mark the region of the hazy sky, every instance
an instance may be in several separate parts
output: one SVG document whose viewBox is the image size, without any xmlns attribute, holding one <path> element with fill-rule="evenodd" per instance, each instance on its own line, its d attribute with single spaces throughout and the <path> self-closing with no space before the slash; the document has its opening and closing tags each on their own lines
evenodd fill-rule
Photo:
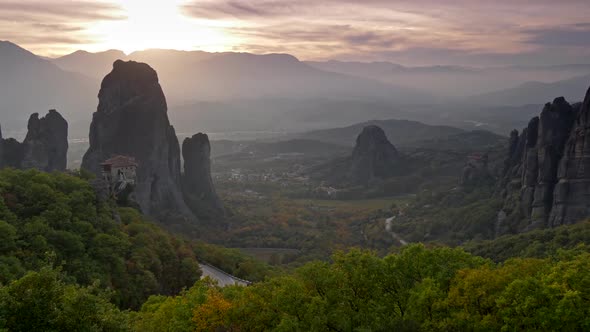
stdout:
<svg viewBox="0 0 590 332">
<path fill-rule="evenodd" d="M 52 56 L 69 53 L 78 49 L 93 51 L 120 49 L 126 52 L 150 48 L 198 49 L 208 51 L 243 51 L 259 53 L 286 52 L 305 60 L 334 59 L 368 61 L 391 61 L 406 64 L 461 64 L 476 65 L 523 64 L 590 63 L 590 0 L 311 0 L 87 0 L 83 1 L 61 0 L 0 0 L 0 40 L 10 40 L 38 54 Z"/>
</svg>

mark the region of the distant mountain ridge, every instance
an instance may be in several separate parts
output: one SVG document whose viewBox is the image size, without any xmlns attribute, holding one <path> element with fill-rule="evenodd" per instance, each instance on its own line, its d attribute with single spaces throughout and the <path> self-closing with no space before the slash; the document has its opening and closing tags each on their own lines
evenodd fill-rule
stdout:
<svg viewBox="0 0 590 332">
<path fill-rule="evenodd" d="M 267 142 L 261 141 L 235 141 L 225 140 L 211 141 L 212 148 L 211 152 L 214 157 L 220 157 L 233 154 L 245 154 L 252 155 L 256 157 L 268 157 L 283 154 L 301 154 L 310 157 L 323 157 L 341 154 L 341 153 L 348 152 L 347 148 L 341 145 L 333 144 L 314 140 L 304 139 L 290 139 L 284 140 Z"/>
<path fill-rule="evenodd" d="M 319 130 L 307 132 L 299 135 L 301 137 L 336 144 L 347 146 L 352 146 L 358 134 L 363 128 L 373 125 L 378 126 L 383 129 L 392 144 L 398 147 L 408 147 L 423 141 L 440 139 L 460 134 L 464 134 L 468 132 L 462 129 L 450 126 L 430 125 L 415 121 L 391 119 L 389 120 L 374 120 L 355 124 L 347 127 Z M 501 136 L 489 133 L 491 135 L 497 137 Z"/>
<path fill-rule="evenodd" d="M 111 50 L 95 53 L 79 50 L 75 52 L 55 59 L 49 60 L 62 69 L 82 74 L 93 78 L 100 79 L 107 73 L 108 73 L 114 62 L 118 59 L 124 59 L 128 56 L 124 52 L 117 50 Z"/>
<path fill-rule="evenodd" d="M 41 58 L 11 42 L 5 41 L 0 41 L 0 107 L 5 134 L 11 135 L 11 129 L 18 127 L 24 130 L 29 114 L 40 110 L 56 109 L 72 123 L 81 119 L 81 111 L 87 110 L 91 111 L 96 99 L 95 92 L 98 87 L 98 82 L 81 74 L 63 70 L 51 62 Z"/>
<path fill-rule="evenodd" d="M 136 51 L 126 56 L 119 51 L 92 53 L 80 51 L 52 60 L 63 69 L 75 71 L 89 76 L 98 77 L 103 76 L 116 57 L 126 60 L 132 60 L 148 63 L 157 70 L 163 86 L 169 93 L 169 99 L 176 103 L 183 103 L 200 100 L 250 99 L 263 98 L 302 98 L 306 99 L 319 97 L 344 98 L 377 98 L 393 100 L 399 103 L 410 103 L 429 102 L 434 97 L 415 88 L 408 88 L 400 85 L 388 84 L 374 80 L 321 70 L 307 64 L 288 54 L 257 54 L 228 52 L 220 53 L 210 53 L 199 51 L 155 50 Z"/>
<path fill-rule="evenodd" d="M 374 79 L 385 83 L 398 84 L 421 89 L 437 95 L 462 98 L 479 95 L 520 85 L 528 81 L 551 82 L 570 79 L 582 75 L 590 75 L 590 64 L 573 64 L 537 66 L 476 67 L 445 65 L 419 66 L 411 67 L 389 62 L 348 62 L 331 60 L 323 62 L 315 62 L 311 61 L 306 63 L 318 69 L 360 77 Z M 499 105 L 507 105 L 505 101 L 500 99 L 492 101 Z M 521 105 L 532 102 L 528 100 L 516 104 Z M 440 84 L 451 80 L 454 84 Z"/>
<path fill-rule="evenodd" d="M 371 63 L 329 61 L 325 63 L 303 62 L 288 54 L 210 53 L 200 51 L 154 50 L 140 51 L 127 55 L 117 50 L 94 53 L 80 51 L 55 59 L 48 60 L 37 56 L 9 42 L 0 44 L 0 109 L 3 113 L 5 136 L 25 135 L 26 114 L 45 109 L 57 109 L 69 120 L 71 137 L 77 138 L 86 136 L 101 77 L 108 73 L 115 58 L 131 59 L 149 64 L 158 71 L 160 84 L 166 90 L 171 119 L 180 130 L 189 132 L 193 130 L 222 132 L 243 131 L 275 131 L 292 132 L 350 125 L 368 119 L 400 118 L 464 128 L 485 128 L 500 133 L 508 132 L 507 124 L 520 124 L 525 117 L 518 113 L 516 105 L 538 104 L 551 99 L 556 95 L 563 95 L 574 100 L 579 91 L 578 86 L 587 84 L 587 75 L 572 80 L 573 73 L 583 74 L 590 66 L 581 64 L 540 67 L 475 68 L 456 66 L 434 66 L 408 67 L 387 62 Z M 465 98 L 437 97 L 427 90 L 439 92 L 447 88 L 451 95 L 482 89 L 487 93 Z M 530 80 L 555 83 L 529 83 L 516 92 L 505 87 L 519 85 L 524 75 Z M 508 74 L 510 84 L 496 78 Z M 511 106 L 501 112 L 495 112 L 496 106 Z M 535 69 L 543 72 L 534 75 Z M 330 66 L 343 67 L 336 70 Z"/>
<path fill-rule="evenodd" d="M 210 53 L 197 51 L 151 50 L 135 52 L 127 56 L 117 50 L 95 53 L 80 51 L 55 59 L 48 60 L 38 56 L 10 42 L 3 42 L 0 46 L 0 110 L 2 110 L 5 135 L 22 137 L 25 132 L 27 117 L 31 112 L 46 109 L 57 109 L 69 120 L 71 137 L 84 137 L 87 133 L 101 78 L 110 71 L 114 59 L 121 57 L 148 63 L 157 70 L 161 84 L 168 93 L 167 100 L 173 119 L 183 119 L 175 114 L 180 105 L 188 105 L 181 110 L 183 114 L 196 113 L 203 109 L 203 102 L 242 104 L 244 100 L 254 102 L 249 109 L 231 109 L 229 118 L 243 117 L 252 118 L 261 106 L 270 112 L 272 118 L 277 119 L 288 111 L 295 118 L 308 117 L 309 114 L 297 115 L 301 106 L 308 109 L 323 110 L 323 104 L 315 100 L 324 99 L 332 105 L 370 101 L 374 104 L 387 105 L 388 113 L 392 106 L 417 103 L 435 103 L 433 97 L 414 89 L 393 86 L 372 80 L 318 70 L 289 55 L 281 54 L 258 55 L 245 53 Z M 227 123 L 218 130 L 225 131 L 230 124 L 213 115 L 212 123 Z M 329 112 L 321 111 L 323 117 L 334 118 L 335 107 L 331 106 Z M 272 100 L 287 99 L 293 101 L 285 105 Z M 273 128 L 274 123 L 270 127 L 254 128 L 261 131 Z M 309 118 L 306 123 L 315 123 L 314 119 Z M 353 105 L 354 110 L 359 111 L 359 105 Z M 363 106 L 363 112 L 371 111 Z M 376 111 L 383 112 L 383 106 Z M 263 123 L 265 118 L 257 118 Z"/>
<path fill-rule="evenodd" d="M 580 96 L 581 91 L 584 91 L 590 82 L 590 75 L 584 75 L 564 80 L 560 80 L 549 83 L 531 81 L 522 84 L 513 88 L 505 89 L 476 96 L 466 99 L 470 102 L 476 104 L 484 104 L 505 105 L 512 106 L 545 102 L 549 102 L 556 96 L 564 96 L 566 99 L 574 101 L 581 101 Z"/>
</svg>

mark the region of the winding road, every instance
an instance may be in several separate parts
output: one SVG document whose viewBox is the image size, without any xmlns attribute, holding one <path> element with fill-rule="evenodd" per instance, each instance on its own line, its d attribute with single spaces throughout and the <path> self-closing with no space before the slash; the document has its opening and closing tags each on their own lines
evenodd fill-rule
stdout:
<svg viewBox="0 0 590 332">
<path fill-rule="evenodd" d="M 395 218 L 395 216 L 388 218 L 385 221 L 385 230 L 389 233 L 390 233 L 394 240 L 396 240 L 403 246 L 407 245 L 409 243 L 402 238 L 396 233 L 392 231 L 392 225 L 393 221 Z"/>
<path fill-rule="evenodd" d="M 246 286 L 250 284 L 251 282 L 235 277 L 213 266 L 203 263 L 199 263 L 202 273 L 201 278 L 209 277 L 212 279 L 217 281 L 219 286 L 223 287 L 233 285 Z M 385 219 L 385 230 L 391 235 L 393 239 L 397 241 L 403 246 L 407 245 L 409 243 L 396 233 L 392 231 L 392 224 L 396 216 Z"/>
<path fill-rule="evenodd" d="M 208 276 L 212 279 L 217 281 L 219 286 L 223 287 L 231 285 L 247 286 L 250 282 L 235 277 L 212 266 L 202 263 L 199 263 L 202 273 L 201 279 Z"/>
</svg>

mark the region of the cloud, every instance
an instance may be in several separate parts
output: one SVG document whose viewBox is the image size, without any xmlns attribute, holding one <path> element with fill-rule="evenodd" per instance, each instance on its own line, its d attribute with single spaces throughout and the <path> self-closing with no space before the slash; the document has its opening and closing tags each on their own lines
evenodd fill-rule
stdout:
<svg viewBox="0 0 590 332">
<path fill-rule="evenodd" d="M 274 13 L 264 6 L 253 6 L 244 2 L 231 1 L 220 3 L 211 3 L 204 5 L 194 4 L 186 5 L 184 8 L 190 15 L 214 19 L 226 17 L 233 17 L 237 18 L 244 17 L 251 17 L 270 16 Z"/>
<path fill-rule="evenodd" d="M 35 23 L 31 23 L 31 27 L 32 27 L 36 29 L 48 32 L 62 32 L 66 33 L 71 32 L 77 32 L 83 30 L 83 28 L 79 26 L 73 26 L 65 24 L 57 24 Z"/>
<path fill-rule="evenodd" d="M 24 45 L 33 44 L 39 46 L 69 45 L 84 44 L 88 44 L 94 41 L 91 39 L 85 39 L 74 36 L 75 37 L 61 36 L 57 35 L 49 36 L 38 36 L 26 34 L 13 34 L 11 40 L 20 40 L 20 45 Z"/>
<path fill-rule="evenodd" d="M 206 44 L 201 36 L 207 36 L 207 43 L 226 50 L 262 53 L 275 52 L 290 53 L 300 58 L 313 60 L 328 59 L 401 62 L 405 64 L 455 64 L 465 61 L 506 64 L 533 56 L 544 61 L 572 61 L 590 53 L 590 7 L 586 0 L 367 0 L 159 0 L 157 5 L 172 9 L 176 16 L 180 10 L 179 21 L 188 21 L 187 28 L 175 30 L 187 35 L 195 31 L 194 42 L 192 35 L 181 40 L 189 46 Z M 126 24 L 116 23 L 130 15 L 129 22 L 133 21 L 133 15 L 129 8 L 149 9 L 150 2 L 144 0 L 0 0 L 0 36 L 41 54 L 61 53 L 81 48 L 97 50 L 116 37 Z M 143 47 L 160 47 L 178 36 L 157 27 L 158 16 L 145 10 L 149 26 L 153 15 L 154 29 L 148 33 L 142 29 L 131 40 Z M 96 26 L 104 29 L 91 29 Z"/>
<path fill-rule="evenodd" d="M 23 0 L 19 1 L 0 1 L 0 37 L 14 42 L 34 52 L 39 50 L 46 54 L 54 52 L 61 53 L 65 50 L 71 49 L 77 45 L 85 45 L 92 44 L 96 40 L 85 30 L 94 23 L 102 21 L 112 21 L 124 19 L 123 13 L 118 5 L 101 1 L 95 1 Z"/>
<path fill-rule="evenodd" d="M 25 16 L 33 20 L 46 18 L 73 20 L 85 22 L 95 20 L 116 20 L 123 19 L 126 17 L 121 14 L 119 6 L 112 3 L 101 2 L 97 1 L 60 1 L 56 0 L 36 1 L 25 0 L 23 1 L 4 1 L 0 2 L 0 12 Z"/>
<path fill-rule="evenodd" d="M 291 1 L 271 1 L 267 0 L 257 1 L 243 1 L 232 0 L 228 1 L 222 0 L 202 0 L 190 2 L 182 6 L 182 10 L 189 16 L 198 18 L 215 19 L 225 19 L 229 18 L 244 19 L 252 19 L 264 17 L 268 18 L 272 17 L 277 18 L 289 15 L 300 13 L 306 8 L 310 7 L 311 2 L 309 0 Z"/>
<path fill-rule="evenodd" d="M 563 26 L 551 28 L 545 28 L 526 30 L 525 33 L 530 36 L 527 40 L 528 43 L 545 46 L 567 46 L 590 47 L 590 24 L 586 23 L 581 23 L 568 26 Z"/>
<path fill-rule="evenodd" d="M 504 64 L 523 55 L 535 54 L 544 59 L 554 59 L 555 47 L 590 47 L 590 24 L 586 23 L 590 13 L 590 8 L 586 0 L 500 0 L 496 1 L 468 0 L 274 0 L 193 0 L 182 7 L 183 13 L 189 17 L 202 20 L 223 21 L 228 33 L 238 37 L 239 43 L 231 46 L 234 50 L 263 52 L 280 49 L 305 59 L 323 59 L 330 58 L 359 60 L 422 61 L 437 61 L 441 63 L 450 63 L 482 57 L 482 62 L 494 62 Z M 562 52 L 565 61 L 567 52 Z"/>
</svg>

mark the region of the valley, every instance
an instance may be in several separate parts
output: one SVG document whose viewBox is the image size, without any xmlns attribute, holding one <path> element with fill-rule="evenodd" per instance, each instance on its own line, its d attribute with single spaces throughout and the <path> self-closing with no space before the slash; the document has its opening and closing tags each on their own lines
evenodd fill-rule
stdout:
<svg viewBox="0 0 590 332">
<path fill-rule="evenodd" d="M 0 331 L 169 332 L 352 331 L 590 331 L 590 43 L 590 5 L 576 1 L 414 1 L 249 1 L 23 0 L 0 2 L 0 36 L 0 70 Z"/>
</svg>

